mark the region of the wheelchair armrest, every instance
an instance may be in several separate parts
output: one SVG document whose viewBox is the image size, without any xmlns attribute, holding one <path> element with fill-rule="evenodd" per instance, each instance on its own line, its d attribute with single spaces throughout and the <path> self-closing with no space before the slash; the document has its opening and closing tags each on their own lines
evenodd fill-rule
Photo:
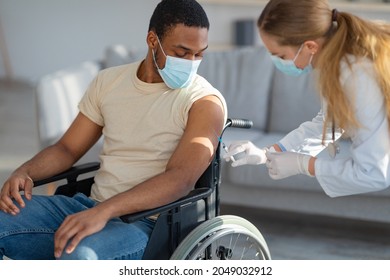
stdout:
<svg viewBox="0 0 390 280">
<path fill-rule="evenodd" d="M 83 164 L 82 164 L 75 166 L 74 166 L 67 170 L 54 176 L 40 180 L 34 181 L 34 187 L 37 186 L 43 185 L 48 183 L 58 181 L 63 179 L 67 179 L 68 183 L 69 182 L 77 181 L 76 180 L 79 175 L 97 170 L 100 166 L 100 162 L 91 162 Z"/>
<path fill-rule="evenodd" d="M 166 212 L 175 208 L 200 200 L 209 196 L 213 191 L 213 189 L 208 187 L 203 187 L 201 188 L 197 188 L 193 190 L 187 195 L 178 200 L 173 202 L 153 209 L 142 211 L 136 213 L 124 215 L 120 217 L 124 222 L 129 223 L 133 222 L 142 218 L 152 216 L 161 213 Z"/>
</svg>

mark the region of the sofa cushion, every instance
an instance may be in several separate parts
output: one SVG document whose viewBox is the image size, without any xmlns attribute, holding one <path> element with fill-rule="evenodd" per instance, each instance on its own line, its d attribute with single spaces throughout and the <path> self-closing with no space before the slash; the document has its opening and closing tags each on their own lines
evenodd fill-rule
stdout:
<svg viewBox="0 0 390 280">
<path fill-rule="evenodd" d="M 107 47 L 106 46 L 104 57 L 102 62 L 104 68 L 114 67 L 117 66 L 134 62 L 140 60 L 144 59 L 147 53 L 147 49 L 142 48 L 140 49 L 128 49 L 125 45 L 119 44 L 115 45 L 111 45 Z"/>
<path fill-rule="evenodd" d="M 269 125 L 267 130 L 271 132 L 278 132 L 287 133 L 296 128 L 302 123 L 312 119 L 316 116 L 320 109 L 320 101 L 318 92 L 316 88 L 314 72 L 297 77 L 288 76 L 276 69 L 272 82 L 270 97 L 270 112 Z"/>
<path fill-rule="evenodd" d="M 105 68 L 107 68 L 121 65 L 130 63 L 132 60 L 132 56 L 131 58 L 130 52 L 124 45 L 120 44 L 116 45 L 112 45 L 108 46 L 105 50 L 105 54 L 103 60 L 104 69 Z"/>
<path fill-rule="evenodd" d="M 223 94 L 226 100 L 230 117 L 250 118 L 254 123 L 254 127 L 263 130 L 266 128 L 268 115 L 268 107 L 269 95 L 274 68 L 273 64 L 268 54 L 268 51 L 262 46 L 257 47 L 251 47 L 241 48 L 225 51 L 206 52 L 202 62 L 197 73 L 204 77 L 216 88 Z"/>
<path fill-rule="evenodd" d="M 264 137 L 265 133 L 265 132 L 255 128 L 249 129 L 231 128 L 227 128 L 227 129 L 224 133 L 222 139 L 224 143 L 228 146 L 234 141 L 239 141 L 244 140 L 255 141 L 260 138 Z"/>
</svg>

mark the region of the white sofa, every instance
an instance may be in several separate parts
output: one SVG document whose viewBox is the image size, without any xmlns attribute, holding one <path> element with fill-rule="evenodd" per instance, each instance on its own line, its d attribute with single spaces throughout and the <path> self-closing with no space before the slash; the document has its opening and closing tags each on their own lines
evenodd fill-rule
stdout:
<svg viewBox="0 0 390 280">
<path fill-rule="evenodd" d="M 89 84 L 96 75 L 103 65 L 99 62 L 91 61 L 86 61 L 76 66 L 61 70 L 55 72 L 41 77 L 38 82 L 35 89 L 35 100 L 38 130 L 38 138 L 41 149 L 53 144 L 61 137 L 72 122 L 78 113 L 78 104 Z M 78 163 L 90 162 L 99 160 L 98 155 L 102 146 L 102 138 Z"/>
<path fill-rule="evenodd" d="M 300 77 L 289 77 L 276 70 L 266 49 L 261 46 L 221 51 L 207 52 L 199 69 L 199 73 L 208 79 L 226 98 L 230 117 L 248 118 L 254 122 L 253 129 L 228 129 L 222 139 L 227 145 L 234 140 L 250 140 L 260 147 L 270 145 L 281 139 L 285 134 L 294 129 L 301 123 L 315 117 L 320 108 L 319 98 L 311 74 Z M 390 190 L 380 192 L 339 198 L 330 198 L 325 194 L 315 178 L 300 175 L 281 180 L 271 180 L 265 166 L 245 166 L 233 168 L 228 163 L 222 162 L 221 202 L 229 204 L 254 207 L 255 211 L 266 209 L 318 215 L 337 218 L 345 218 L 375 222 L 390 223 Z M 79 98 L 73 98 L 74 104 L 70 104 L 69 114 L 74 117 L 77 103 L 96 69 L 95 61 L 65 70 L 41 79 L 38 89 L 47 83 L 61 85 L 60 90 L 76 94 Z M 144 57 L 146 50 L 126 52 L 123 46 L 113 46 L 106 51 L 103 65 L 112 66 L 130 62 Z M 100 149 L 101 141 L 81 162 L 98 159 L 97 154 Z M 62 118 L 60 114 L 45 115 L 40 114 L 39 123 Z M 46 145 L 54 141 L 63 133 L 64 125 L 48 140 L 40 139 Z M 348 142 L 341 141 L 341 156 L 348 153 Z M 78 81 L 78 87 L 71 83 L 60 83 L 58 79 L 63 81 L 70 78 L 73 82 Z M 63 110 L 64 104 L 60 104 L 56 112 Z M 327 152 L 323 151 L 320 156 L 327 156 Z M 42 124 L 39 129 L 47 129 Z M 40 135 L 47 135 L 43 131 Z"/>
</svg>

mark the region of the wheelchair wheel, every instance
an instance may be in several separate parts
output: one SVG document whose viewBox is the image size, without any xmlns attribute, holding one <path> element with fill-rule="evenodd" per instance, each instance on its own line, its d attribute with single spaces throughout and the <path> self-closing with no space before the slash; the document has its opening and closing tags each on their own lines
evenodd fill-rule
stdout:
<svg viewBox="0 0 390 280">
<path fill-rule="evenodd" d="M 231 215 L 224 215 L 216 217 L 201 224 L 197 227 L 187 236 L 182 241 L 171 256 L 171 260 L 259 260 L 263 259 L 267 260 L 271 259 L 268 247 L 262 235 L 256 227 L 251 223 L 243 218 Z"/>
</svg>

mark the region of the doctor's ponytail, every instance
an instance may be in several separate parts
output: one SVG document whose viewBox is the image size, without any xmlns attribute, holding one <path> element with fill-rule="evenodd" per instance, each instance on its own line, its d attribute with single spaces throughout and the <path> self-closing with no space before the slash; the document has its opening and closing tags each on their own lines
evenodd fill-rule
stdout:
<svg viewBox="0 0 390 280">
<path fill-rule="evenodd" d="M 328 110 L 327 115 L 329 119 L 327 123 L 333 118 L 336 122 L 338 126 L 342 128 L 359 126 L 351 106 L 344 93 L 340 83 L 340 62 L 345 59 L 348 64 L 347 55 L 352 55 L 356 57 L 363 57 L 368 58 L 373 61 L 377 75 L 377 80 L 380 87 L 386 103 L 387 113 L 388 118 L 390 121 L 390 26 L 384 24 L 364 20 L 349 13 L 336 11 L 336 17 L 333 11 L 333 18 L 335 21 L 334 31 L 329 35 L 319 57 L 316 65 L 320 72 L 319 83 L 321 91 L 321 95 L 327 100 L 328 106 Z"/>
</svg>

